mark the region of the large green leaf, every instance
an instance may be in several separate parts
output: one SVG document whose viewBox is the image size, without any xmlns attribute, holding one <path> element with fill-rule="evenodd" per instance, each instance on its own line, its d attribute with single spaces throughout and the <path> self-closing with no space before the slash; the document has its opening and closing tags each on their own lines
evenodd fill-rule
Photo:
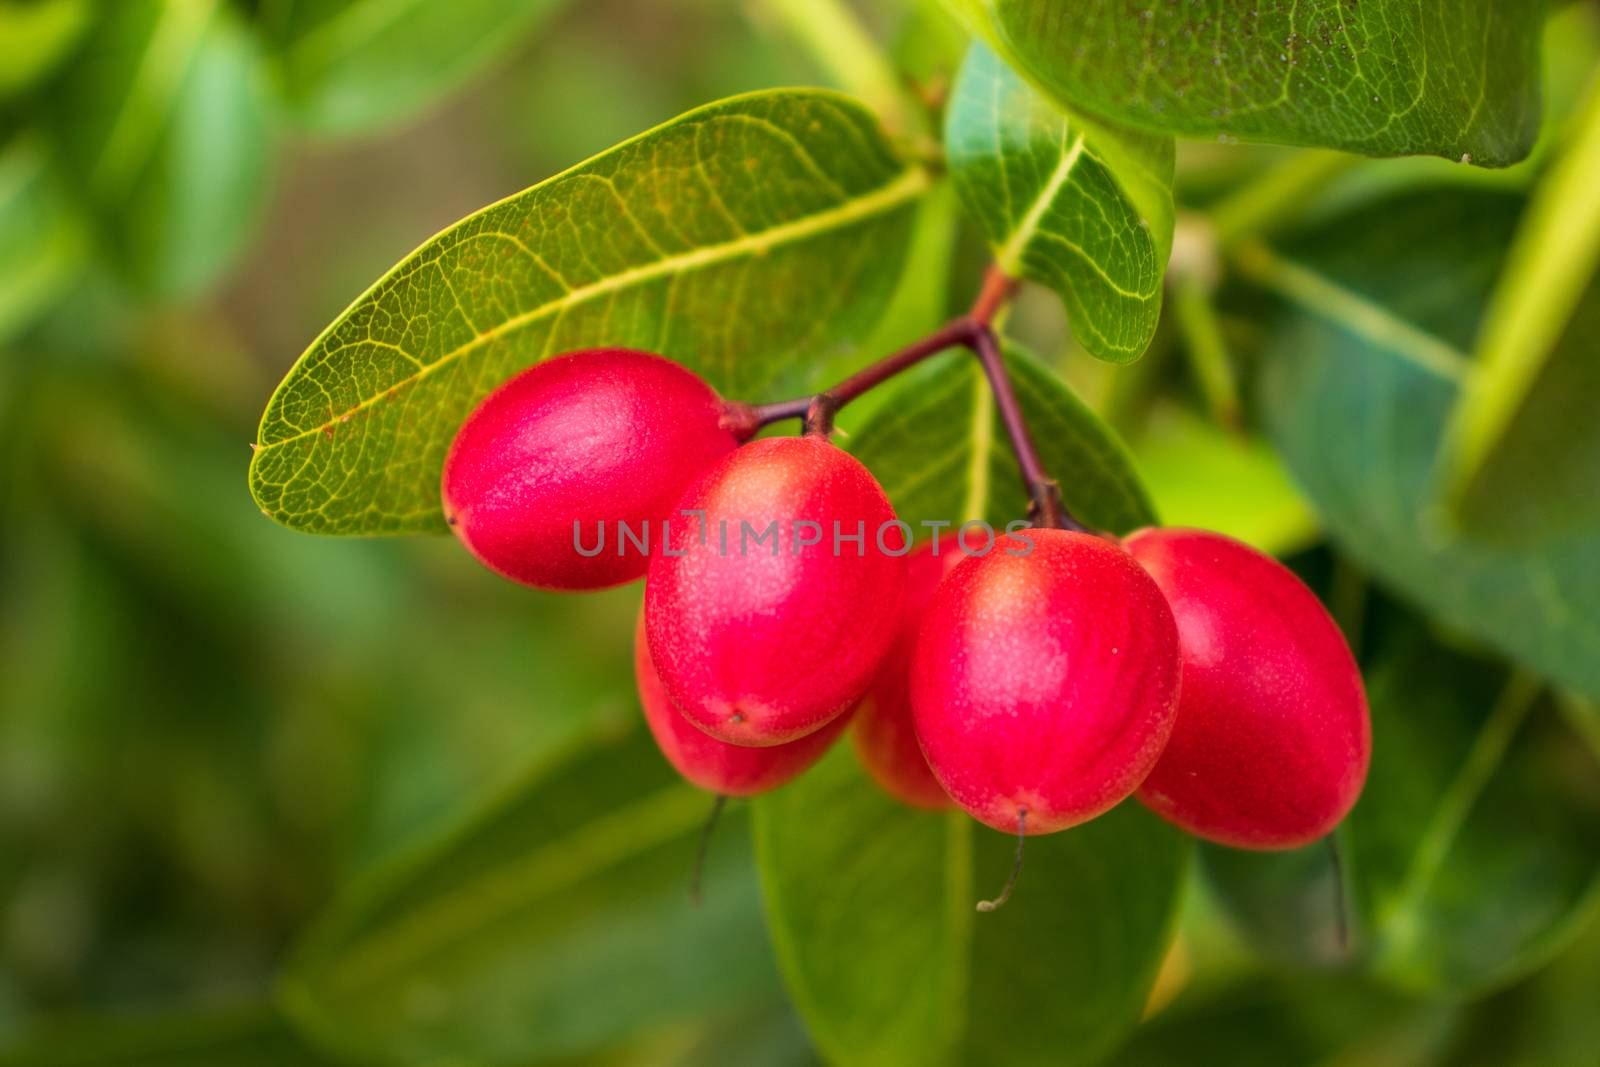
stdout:
<svg viewBox="0 0 1600 1067">
<path fill-rule="evenodd" d="M 261 211 L 271 155 L 272 105 L 254 39 L 230 6 L 218 0 L 127 0 L 103 6 L 84 44 L 42 95 L 36 112 L 47 138 L 97 219 L 105 249 L 134 287 L 156 297 L 188 297 L 204 287 L 232 262 Z"/>
<path fill-rule="evenodd" d="M 1278 143 L 1333 147 L 1376 156 L 1430 154 L 1491 166 L 1513 163 L 1527 155 L 1539 130 L 1539 47 L 1544 5 L 1533 0 L 1461 0 L 1445 6 L 1433 0 L 1313 0 L 1243 6 L 1223 0 L 1167 3 L 1113 0 L 948 0 L 1004 55 L 1035 82 L 1069 106 L 1151 130 L 1194 136 L 1221 136 Z"/>
<path fill-rule="evenodd" d="M 1117 362 L 1136 360 L 1149 345 L 1160 313 L 1163 275 L 1173 236 L 1173 140 L 1168 136 L 1116 131 L 1071 115 L 1036 92 L 989 49 L 977 43 L 962 67 L 946 122 L 946 150 L 952 178 L 965 203 L 985 229 L 1002 271 L 1050 286 L 1065 302 L 1076 338 L 1094 356 Z"/>
<path fill-rule="evenodd" d="M 266 514 L 293 527 L 326 534 L 443 531 L 437 486 L 443 457 L 454 432 L 476 401 L 510 374 L 551 354 L 591 345 L 637 345 L 680 360 L 739 397 L 762 401 L 821 380 L 875 324 L 895 286 L 927 174 L 898 161 L 872 115 L 847 98 L 823 91 L 801 90 L 749 94 L 694 111 L 479 213 L 431 239 L 355 302 L 302 356 L 267 406 L 251 471 L 251 489 Z"/>
<path fill-rule="evenodd" d="M 1008 906 L 991 916 L 975 915 L 976 896 L 1004 878 L 1015 842 L 957 813 L 929 814 L 898 805 L 866 778 L 848 751 L 837 751 L 799 782 L 756 802 L 756 838 L 769 919 L 790 992 L 819 1046 L 837 1063 L 920 1064 L 942 1062 L 1089 1063 L 1105 1053 L 1138 1018 L 1169 940 L 1189 851 L 1184 838 L 1131 803 L 1086 826 L 1029 841 L 1023 880 Z M 878 476 L 903 519 L 911 523 L 984 518 L 998 526 L 1023 515 L 1027 500 L 981 373 L 972 358 L 953 353 L 896 388 L 853 440 L 854 451 Z M 1023 404 L 1046 463 L 1061 478 L 1067 502 L 1086 521 L 1122 531 L 1152 520 L 1149 506 L 1119 443 L 1052 373 L 1014 351 L 1009 358 Z"/>
<path fill-rule="evenodd" d="M 64 1019 L 9 1048 L 0 1049 L 0 1064 L 4 1067 L 332 1067 L 334 1062 L 311 1049 L 267 1007 L 248 1007 L 239 1009 L 200 1011 L 165 1015 Z"/>
<path fill-rule="evenodd" d="M 1593 524 L 1574 524 L 1524 548 L 1478 541 L 1438 520 L 1431 507 L 1435 454 L 1480 311 L 1523 204 L 1515 195 L 1455 188 L 1413 192 L 1340 216 L 1293 241 L 1282 254 L 1254 247 L 1239 261 L 1252 278 L 1290 301 L 1265 343 L 1262 400 L 1270 435 L 1337 540 L 1365 569 L 1451 627 L 1480 638 L 1552 681 L 1594 696 L 1600 693 L 1600 537 Z M 1594 411 L 1594 389 L 1562 400 L 1568 415 Z"/>
<path fill-rule="evenodd" d="M 1354 908 L 1354 949 L 1377 976 L 1416 991 L 1471 992 L 1506 982 L 1539 966 L 1564 945 L 1600 906 L 1600 801 L 1590 792 L 1600 767 L 1531 682 L 1482 661 L 1444 650 L 1414 635 L 1405 639 L 1369 678 L 1374 734 L 1372 770 L 1364 793 L 1340 835 Z M 1327 848 L 1319 845 L 1279 855 L 1209 848 L 1203 851 L 1207 872 L 1253 940 L 1280 957 L 1327 962 L 1339 960 L 1333 870 Z"/>
<path fill-rule="evenodd" d="M 984 917 L 973 910 L 978 894 L 1005 877 L 1015 840 L 982 827 L 961 813 L 929 813 L 907 808 L 883 794 L 842 746 L 803 779 L 756 802 L 756 841 L 770 925 L 790 993 L 819 1046 L 833 1063 L 875 1065 L 992 1062 L 1063 1065 L 1096 1062 L 1130 1030 L 1144 1005 L 1171 937 L 1189 852 L 1184 838 L 1131 802 L 1080 828 L 1029 840 L 1022 882 L 1006 907 Z"/>
<path fill-rule="evenodd" d="M 1028 503 L 1018 468 L 986 381 L 975 360 L 953 351 L 888 393 L 874 417 L 848 444 L 884 486 L 900 517 L 910 523 L 985 520 L 998 529 L 1025 516 Z M 1082 521 L 1094 527 L 1123 532 L 1155 522 L 1154 511 L 1123 444 L 1056 375 L 1016 346 L 1008 346 L 1005 359 L 1044 466 L 1059 481 L 1065 502 Z"/>
<path fill-rule="evenodd" d="M 0 146 L 0 342 L 23 325 L 61 291 L 83 259 L 87 241 L 83 223 L 49 167 L 47 159 L 36 138 L 20 134 Z"/>
<path fill-rule="evenodd" d="M 768 952 L 741 814 L 735 811 L 715 836 L 705 877 L 704 908 L 693 907 L 688 888 L 696 838 L 711 801 L 678 779 L 641 728 L 601 744 L 531 779 L 419 854 L 349 890 L 297 948 L 283 980 L 284 1002 L 292 1017 L 322 1042 L 347 1053 L 402 1063 L 518 1064 L 612 1047 L 659 1026 L 767 1003 L 778 983 Z"/>
<path fill-rule="evenodd" d="M 562 0 L 456 0 L 444 4 L 422 0 L 267 0 L 263 5 L 263 25 L 278 54 L 285 93 L 299 122 L 317 133 L 333 135 L 368 132 L 402 122 L 455 88 L 514 47 L 536 23 L 557 8 Z"/>
</svg>

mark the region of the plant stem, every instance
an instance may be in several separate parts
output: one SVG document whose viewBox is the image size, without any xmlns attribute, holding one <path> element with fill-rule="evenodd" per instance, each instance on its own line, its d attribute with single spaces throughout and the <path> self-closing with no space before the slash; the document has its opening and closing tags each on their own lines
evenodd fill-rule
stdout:
<svg viewBox="0 0 1600 1067">
<path fill-rule="evenodd" d="M 842 0 L 759 0 L 755 7 L 772 15 L 839 87 L 863 100 L 896 133 L 909 136 L 925 133 L 926 121 L 903 86 L 889 58 L 852 9 Z"/>
<path fill-rule="evenodd" d="M 1173 282 L 1174 311 L 1185 342 L 1185 350 L 1198 383 L 1215 420 L 1225 428 L 1236 431 L 1242 429 L 1241 403 L 1232 363 L 1205 280 L 1195 272 L 1176 275 Z"/>
<path fill-rule="evenodd" d="M 1083 531 L 1089 529 L 1073 517 L 1063 503 L 1058 483 L 1045 471 L 1005 364 L 1000 342 L 990 323 L 1015 292 L 1019 282 L 991 266 L 972 312 L 952 321 L 926 337 L 866 367 L 831 388 L 809 396 L 761 405 L 727 402 L 721 424 L 743 442 L 765 426 L 790 419 L 803 419 L 803 433 L 829 435 L 837 412 L 854 399 L 930 357 L 955 347 L 965 347 L 976 355 L 984 371 L 1010 439 L 1030 500 L 1029 519 L 1037 527 Z"/>
<path fill-rule="evenodd" d="M 1067 511 L 1061 496 L 1058 483 L 1047 474 L 1032 439 L 1004 361 L 999 342 L 992 329 L 983 324 L 975 328 L 967 342 L 983 366 L 1016 456 L 1030 498 L 1029 519 L 1035 526 L 1054 529 L 1087 530 Z"/>
</svg>

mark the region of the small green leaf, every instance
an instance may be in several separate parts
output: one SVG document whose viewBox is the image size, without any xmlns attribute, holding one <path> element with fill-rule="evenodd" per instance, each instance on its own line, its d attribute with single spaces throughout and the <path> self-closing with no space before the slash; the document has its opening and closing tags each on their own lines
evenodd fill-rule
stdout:
<svg viewBox="0 0 1600 1067">
<path fill-rule="evenodd" d="M 977 892 L 1005 878 L 1015 841 L 978 825 L 960 812 L 928 813 L 901 806 L 875 787 L 843 745 L 798 782 L 755 802 L 756 840 L 768 915 L 786 981 L 815 1041 L 833 1063 L 878 1065 L 994 1062 L 1063 1065 L 1096 1063 L 1130 1030 L 1139 1017 L 1171 938 L 1189 853 L 1187 840 L 1130 801 L 1085 826 L 1029 840 L 1022 883 L 1004 909 L 982 917 L 973 910 Z"/>
<path fill-rule="evenodd" d="M 1584 790 L 1600 776 L 1600 767 L 1530 680 L 1432 644 L 1412 634 L 1372 673 L 1369 684 L 1374 729 L 1373 762 L 1364 793 L 1339 835 L 1353 904 L 1354 949 L 1377 976 L 1417 992 L 1472 993 L 1510 981 L 1549 960 L 1600 907 L 1600 804 Z M 1329 963 L 1343 957 L 1337 942 L 1333 870 L 1326 845 L 1280 854 L 1260 854 L 1208 847 L 1203 852 L 1206 871 L 1253 940 L 1280 957 Z"/>
<path fill-rule="evenodd" d="M 740 812 L 732 811 L 712 840 L 702 909 L 690 902 L 689 881 L 697 835 L 710 809 L 710 798 L 678 780 L 642 728 L 621 739 L 603 743 L 524 783 L 422 852 L 349 889 L 307 936 L 290 960 L 281 989 L 291 1017 L 322 1042 L 349 1055 L 399 1063 L 463 1062 L 509 1066 L 604 1049 L 666 1024 L 765 1003 L 776 987 Z"/>
<path fill-rule="evenodd" d="M 911 376 L 886 397 L 876 417 L 849 442 L 852 451 L 875 473 L 902 519 L 910 523 L 986 520 L 997 529 L 1025 516 L 1028 503 L 1016 462 L 981 369 L 973 359 L 952 351 L 923 373 Z M 1064 500 L 1082 522 L 1122 533 L 1155 522 L 1153 509 L 1122 443 L 1053 373 L 1014 345 L 1008 345 L 1006 356 L 1018 397 L 1045 467 L 1061 483 Z"/>
<path fill-rule="evenodd" d="M 0 1067 L 334 1067 L 334 1061 L 310 1049 L 269 1007 L 255 1006 L 225 1010 L 195 1010 L 156 1015 L 92 1016 L 63 1019 L 0 1051 Z"/>
<path fill-rule="evenodd" d="M 103 6 L 86 40 L 39 101 L 36 113 L 43 135 L 93 213 L 104 248 L 125 278 L 142 293 L 159 298 L 191 297 L 216 279 L 240 250 L 263 206 L 271 155 L 273 109 L 254 38 L 230 7 L 216 0 L 125 0 Z"/>
<path fill-rule="evenodd" d="M 70 282 L 85 253 L 88 241 L 83 222 L 61 188 L 37 139 L 22 133 L 0 147 L 0 342 L 22 327 Z"/>
<path fill-rule="evenodd" d="M 1574 523 L 1531 546 L 1483 544 L 1442 523 L 1429 506 L 1440 436 L 1466 363 L 1464 355 L 1523 204 L 1516 195 L 1461 188 L 1409 192 L 1336 217 L 1275 252 L 1255 245 L 1237 261 L 1253 281 L 1286 298 L 1290 306 L 1270 331 L 1263 353 L 1262 407 L 1269 431 L 1292 473 L 1344 550 L 1374 577 L 1427 609 L 1438 621 L 1489 643 L 1550 681 L 1595 697 L 1600 694 L 1600 540 L 1592 524 Z M 1575 500 L 1579 513 L 1593 504 Z"/>
<path fill-rule="evenodd" d="M 952 178 L 969 211 L 979 220 L 993 245 L 998 266 L 1013 277 L 1025 277 L 1051 287 L 1066 305 L 1076 338 L 1092 355 L 1115 362 L 1129 362 L 1145 352 L 1160 315 L 1163 275 L 1171 246 L 1174 219 L 1172 202 L 1173 144 L 1171 137 L 1118 131 L 1069 114 L 1036 92 L 982 44 L 973 46 L 959 76 L 946 125 L 946 147 Z"/>
<path fill-rule="evenodd" d="M 715 386 L 742 399 L 769 400 L 816 383 L 851 357 L 852 346 L 873 328 L 893 292 L 928 175 L 898 160 L 874 118 L 860 105 L 830 92 L 800 90 L 756 93 L 700 108 L 461 222 L 423 245 L 362 296 L 305 353 L 268 403 L 251 469 L 251 489 L 266 514 L 292 527 L 320 533 L 406 533 L 444 530 L 437 488 L 445 450 L 473 404 L 509 375 L 547 356 L 588 345 L 636 346 L 660 352 L 706 375 Z"/>
<path fill-rule="evenodd" d="M 1307 0 L 1239 9 L 1223 3 L 1126 3 L 1121 0 L 947 0 L 1001 55 L 1064 105 L 1141 128 L 1187 136 L 1219 136 L 1275 143 L 1329 147 L 1376 156 L 1431 154 L 1492 167 L 1514 163 L 1527 155 L 1539 130 L 1542 3 L 1460 0 L 1445 10 L 1431 0 Z"/>
<path fill-rule="evenodd" d="M 400 0 L 268 0 L 263 6 L 264 28 L 278 55 L 284 87 L 298 123 L 320 135 L 343 135 L 374 132 L 401 123 L 455 89 L 486 66 L 505 56 L 535 25 L 560 7 L 561 0 L 458 0 L 446 4 Z"/>
</svg>

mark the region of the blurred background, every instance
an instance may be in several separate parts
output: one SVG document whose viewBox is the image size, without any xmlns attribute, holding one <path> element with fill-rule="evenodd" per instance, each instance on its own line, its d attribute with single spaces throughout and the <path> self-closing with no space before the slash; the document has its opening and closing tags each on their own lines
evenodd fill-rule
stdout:
<svg viewBox="0 0 1600 1067">
<path fill-rule="evenodd" d="M 513 5 L 452 65 L 380 48 L 380 60 L 340 63 L 340 34 L 383 31 L 351 25 L 342 5 L 238 0 L 0 0 L 0 1048 L 40 1025 L 182 1005 L 231 1007 L 260 1001 L 288 942 L 352 876 L 412 845 L 597 723 L 636 716 L 629 664 L 637 587 L 579 599 L 534 593 L 491 578 L 447 539 L 341 540 L 302 536 L 263 519 L 245 489 L 249 448 L 267 395 L 306 345 L 382 272 L 443 226 L 690 107 L 748 89 L 826 80 L 765 4 L 730 0 L 550 0 Z M 1150 357 L 1127 371 L 1076 358 L 1054 298 L 1026 298 L 1016 327 L 1131 439 L 1164 516 L 1224 528 L 1281 554 L 1380 626 L 1389 607 L 1323 545 L 1316 521 L 1264 444 L 1217 408 L 1165 329 Z M 960 50 L 908 0 L 878 0 L 861 13 L 935 93 Z M 1270 149 L 1180 144 L 1179 197 L 1199 206 L 1289 153 Z M 1592 69 L 1600 34 L 1593 6 L 1569 9 L 1551 43 L 1553 122 Z M 1584 988 L 1600 996 L 1593 936 L 1568 956 L 1562 996 L 1502 991 L 1497 1012 L 1579 1016 Z M 1169 985 L 1213 958 L 1242 969 L 1237 943 L 1201 900 Z M 1362 163 L 1345 187 L 1439 177 L 1450 163 Z M 964 234 L 949 288 L 961 305 L 985 259 L 976 235 Z M 1318 1027 L 1370 1011 L 1359 990 L 1328 988 L 1310 998 L 1336 1006 Z M 1262 979 L 1228 1007 L 1253 1025 L 1280 992 Z M 761 1046 L 803 1063 L 811 1054 L 779 1007 L 781 1041 Z M 446 36 L 495 4 L 464 4 L 429 33 Z M 1516 185 L 1522 170 L 1459 180 Z M 1248 349 L 1251 308 L 1229 320 Z"/>
</svg>

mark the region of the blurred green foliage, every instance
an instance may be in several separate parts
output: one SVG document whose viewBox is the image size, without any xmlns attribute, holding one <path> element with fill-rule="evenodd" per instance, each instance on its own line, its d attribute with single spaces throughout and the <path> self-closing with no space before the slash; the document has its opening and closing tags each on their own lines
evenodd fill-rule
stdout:
<svg viewBox="0 0 1600 1067">
<path fill-rule="evenodd" d="M 264 520 L 243 486 L 261 405 L 300 351 L 370 282 L 443 226 L 690 108 L 748 89 L 824 82 L 830 71 L 796 44 L 779 6 L 746 0 L 419 3 L 214 0 L 0 0 L 0 1064 L 210 1065 L 375 1062 L 802 1064 L 877 1040 L 857 1003 L 804 1002 L 811 1039 L 777 986 L 839 973 L 864 982 L 915 1039 L 946 1003 L 899 1002 L 872 923 L 837 921 L 855 894 L 885 896 L 952 840 L 872 810 L 845 753 L 756 813 L 769 871 L 834 915 L 785 914 L 828 935 L 777 961 L 759 927 L 756 874 L 742 812 L 714 840 L 708 908 L 694 913 L 684 894 L 700 797 L 673 785 L 637 730 L 629 663 L 637 587 L 580 599 L 533 593 L 496 581 L 445 540 L 357 541 L 309 539 Z M 1595 695 L 1593 501 L 1560 502 L 1596 482 L 1585 451 L 1518 499 L 1524 468 L 1488 466 L 1489 481 L 1540 519 L 1533 529 L 1469 502 L 1492 547 L 1441 542 L 1425 516 L 1432 445 L 1452 396 L 1436 382 L 1415 383 L 1271 267 L 1289 261 L 1392 308 L 1465 354 L 1525 199 L 1566 132 L 1600 56 L 1600 14 L 1572 4 L 1547 31 L 1545 134 L 1531 162 L 1494 175 L 1433 159 L 1339 164 L 1259 228 L 1255 271 L 1201 285 L 1248 417 L 1220 426 L 1191 331 L 1164 317 L 1142 362 L 1121 368 L 1085 359 L 1051 293 L 1024 293 L 1008 328 L 1046 358 L 1023 377 L 1053 434 L 1044 450 L 1144 488 L 1164 519 L 1218 527 L 1288 556 L 1328 599 L 1370 672 L 1382 762 L 1343 839 L 1355 948 L 1338 944 L 1334 871 L 1324 850 L 1262 858 L 1206 848 L 1141 1026 L 1112 1062 L 1527 1064 L 1592 1067 L 1599 1044 L 1600 937 L 1594 876 L 1600 791 L 1591 703 L 1553 691 L 1495 710 L 1516 665 Z M 1082 1021 L 1128 1024 L 1151 977 L 1152 945 L 1120 961 L 1123 984 L 1086 1003 L 1102 970 L 1057 990 L 1054 949 L 1116 942 L 1094 915 L 1054 912 L 976 948 L 958 1010 L 982 1015 L 964 1059 L 1000 1062 L 1040 1035 L 1100 1054 Z M 987 252 L 941 192 L 924 205 L 901 286 L 865 352 L 885 350 L 967 303 Z M 1179 214 L 1272 204 L 1273 182 L 1308 158 L 1280 149 L 1182 142 L 1176 187 Z M 873 0 L 859 11 L 937 110 L 965 44 L 933 2 Z M 1144 832 L 1110 820 L 1040 856 L 1033 875 L 1089 879 L 1080 896 L 1165 918 L 1170 899 L 1110 861 Z M 954 415 L 891 432 L 878 397 L 841 420 L 866 448 L 893 438 L 883 469 L 920 472 L 963 426 Z M 1562 420 L 1592 416 L 1591 371 L 1542 382 L 1504 461 L 1549 453 Z M 779 830 L 804 838 L 813 809 L 855 823 L 848 880 L 778 871 Z M 944 366 L 906 383 L 918 403 L 971 413 L 969 374 Z M 1054 990 L 1075 1000 L 1037 1029 L 1003 1021 L 1013 983 L 1044 1004 Z M 449 939 L 417 957 L 373 956 L 373 944 L 442 921 Z M 1579 367 L 1596 301 L 1588 293 L 1551 367 Z M 957 843 L 1000 874 L 1010 842 L 969 827 Z M 1043 366 L 1055 368 L 1128 443 L 1127 454 Z M 610 820 L 628 811 L 657 835 L 636 840 Z M 1548 565 L 1574 614 L 1552 620 Z M 577 857 L 568 878 L 545 862 L 560 848 Z M 916 966 L 922 941 L 910 940 L 891 961 Z M 1003 448 L 990 485 L 1011 489 Z"/>
</svg>

